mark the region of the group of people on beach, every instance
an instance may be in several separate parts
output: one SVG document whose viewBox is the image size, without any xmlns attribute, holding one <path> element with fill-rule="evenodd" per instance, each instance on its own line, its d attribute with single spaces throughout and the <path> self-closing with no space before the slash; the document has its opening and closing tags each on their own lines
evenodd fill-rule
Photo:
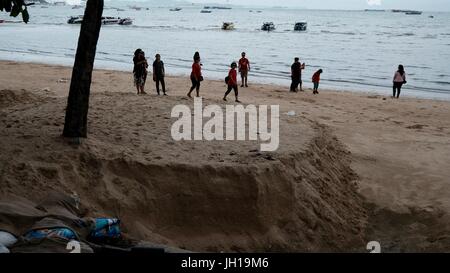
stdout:
<svg viewBox="0 0 450 273">
<path fill-rule="evenodd" d="M 137 49 L 134 54 L 133 60 L 134 64 L 133 75 L 134 73 L 134 83 L 137 89 L 137 94 L 147 94 L 144 90 L 148 72 L 148 64 L 147 60 L 145 56 L 145 52 L 141 49 Z M 163 61 L 161 59 L 160 54 L 155 54 L 155 60 L 153 63 L 153 80 L 155 81 L 156 85 L 157 94 L 160 95 L 160 85 L 161 83 L 162 90 L 164 95 L 168 95 L 166 93 L 164 77 L 165 77 L 165 70 Z"/>
<path fill-rule="evenodd" d="M 248 87 L 248 74 L 250 70 L 250 62 L 246 56 L 246 52 L 242 52 L 241 57 L 238 63 L 234 62 L 231 63 L 228 75 L 224 80 L 227 85 L 227 89 L 222 100 L 227 101 L 227 97 L 233 89 L 236 102 L 240 103 L 238 96 L 238 90 L 237 71 L 241 76 L 241 87 Z M 137 94 L 146 94 L 144 89 L 148 72 L 147 73 L 148 65 L 144 51 L 137 49 L 134 54 L 133 60 L 134 64 L 133 75 L 134 73 L 134 83 L 137 89 Z M 186 96 L 191 97 L 192 92 L 196 89 L 196 96 L 200 97 L 200 86 L 203 78 L 201 69 L 202 65 L 199 52 L 195 52 L 191 71 L 190 78 L 192 84 Z M 306 68 L 306 63 L 301 63 L 299 58 L 295 57 L 294 62 L 291 66 L 291 81 L 290 92 L 294 92 L 303 91 L 302 70 Z M 160 54 L 156 54 L 153 64 L 153 81 L 155 82 L 157 94 L 160 95 L 160 84 L 162 88 L 163 95 L 167 95 L 164 81 L 165 73 L 164 63 L 161 59 Z M 403 65 L 399 65 L 398 69 L 395 73 L 393 81 L 393 98 L 399 98 L 402 86 L 406 83 L 406 74 Z M 312 75 L 313 89 L 313 94 L 319 94 L 318 90 L 321 76 L 323 70 L 319 69 Z"/>
<path fill-rule="evenodd" d="M 290 92 L 298 92 L 298 90 L 303 91 L 302 70 L 304 70 L 306 66 L 306 64 L 305 63 L 301 63 L 299 58 L 295 56 L 294 62 L 291 66 L 291 80 Z M 324 70 L 320 69 L 314 73 L 312 77 L 312 81 L 314 85 L 313 90 L 313 94 L 319 94 L 318 90 L 320 79 L 320 77 Z M 300 89 L 297 88 L 300 86 Z"/>
</svg>

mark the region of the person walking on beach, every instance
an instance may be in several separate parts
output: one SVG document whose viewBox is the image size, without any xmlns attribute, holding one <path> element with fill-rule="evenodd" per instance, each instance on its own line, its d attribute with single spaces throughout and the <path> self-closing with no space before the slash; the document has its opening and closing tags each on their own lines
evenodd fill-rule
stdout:
<svg viewBox="0 0 450 273">
<path fill-rule="evenodd" d="M 153 79 L 156 83 L 156 86 L 157 94 L 160 95 L 160 87 L 159 89 L 160 83 L 161 83 L 163 94 L 166 95 L 164 76 L 165 78 L 165 71 L 164 64 L 161 60 L 160 54 L 156 54 L 155 56 L 155 60 L 153 63 Z"/>
<path fill-rule="evenodd" d="M 200 59 L 199 55 L 197 56 L 196 56 L 198 52 L 197 51 L 195 56 L 194 54 L 194 62 L 192 66 L 192 69 L 190 77 L 192 84 L 192 85 L 189 92 L 188 92 L 187 96 L 190 97 L 193 90 L 196 89 L 196 96 L 199 97 L 200 83 L 202 80 L 203 82 L 203 77 L 201 71 Z"/>
<path fill-rule="evenodd" d="M 134 54 L 133 60 L 134 64 L 133 74 L 134 76 L 134 83 L 137 89 L 137 94 L 147 94 L 144 90 L 146 80 L 147 76 L 147 71 L 148 65 L 147 61 L 145 57 L 145 53 L 140 49 L 137 49 Z"/>
<path fill-rule="evenodd" d="M 313 94 L 319 94 L 318 90 L 320 79 L 320 77 L 323 72 L 323 71 L 324 70 L 320 69 L 314 73 L 312 77 L 312 81 L 314 85 L 313 92 Z"/>
<path fill-rule="evenodd" d="M 237 76 L 237 72 L 236 70 L 237 66 L 236 62 L 234 62 L 231 64 L 231 68 L 227 77 L 226 76 L 226 80 L 228 87 L 228 88 L 223 98 L 224 101 L 227 101 L 226 96 L 232 91 L 230 90 L 234 90 L 235 96 L 235 102 L 240 103 L 240 102 L 238 99 L 238 87 Z"/>
<path fill-rule="evenodd" d="M 302 71 L 305 67 L 305 63 L 301 64 L 298 57 L 297 56 L 294 60 L 294 62 L 291 67 L 291 77 L 292 81 L 290 89 L 291 92 L 297 92 L 298 88 L 298 85 L 300 85 L 300 91 L 303 91 L 302 86 Z"/>
<path fill-rule="evenodd" d="M 241 58 L 239 61 L 239 71 L 241 75 L 242 83 L 241 87 L 244 87 L 244 83 L 246 88 L 247 86 L 248 88 L 248 73 L 250 70 L 250 64 L 249 60 L 246 57 L 246 53 L 244 52 L 241 53 Z"/>
<path fill-rule="evenodd" d="M 406 78 L 406 74 L 403 65 L 399 65 L 398 70 L 399 71 L 395 72 L 393 80 L 393 98 L 399 98 L 402 86 L 407 83 Z"/>
</svg>

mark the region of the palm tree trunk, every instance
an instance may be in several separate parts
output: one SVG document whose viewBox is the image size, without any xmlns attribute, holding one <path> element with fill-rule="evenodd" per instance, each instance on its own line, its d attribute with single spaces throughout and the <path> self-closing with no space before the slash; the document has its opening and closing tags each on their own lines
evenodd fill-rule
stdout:
<svg viewBox="0 0 450 273">
<path fill-rule="evenodd" d="M 80 32 L 75 60 L 72 73 L 71 82 L 66 112 L 63 136 L 73 138 L 87 137 L 87 120 L 89 104 L 89 99 L 92 74 L 98 38 L 100 33 L 102 12 L 103 12 L 104 0 L 88 0 L 86 6 Z"/>
</svg>

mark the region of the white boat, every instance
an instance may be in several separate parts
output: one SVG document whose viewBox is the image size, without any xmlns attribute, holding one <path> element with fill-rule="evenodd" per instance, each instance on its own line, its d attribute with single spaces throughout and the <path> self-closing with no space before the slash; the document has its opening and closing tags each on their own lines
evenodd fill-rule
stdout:
<svg viewBox="0 0 450 273">
<path fill-rule="evenodd" d="M 273 22 L 266 22 L 262 25 L 261 30 L 267 31 L 270 31 L 275 30 L 275 26 Z"/>
<path fill-rule="evenodd" d="M 81 15 L 77 16 L 71 16 L 67 22 L 69 24 L 81 24 L 83 20 L 83 16 Z"/>
<path fill-rule="evenodd" d="M 132 20 L 131 18 L 110 17 L 102 17 L 102 24 L 105 25 L 131 25 L 133 21 Z M 67 22 L 69 24 L 81 24 L 83 20 L 83 16 L 81 15 L 77 16 L 71 16 Z"/>
<path fill-rule="evenodd" d="M 307 22 L 297 22 L 296 24 L 295 22 L 294 29 L 296 31 L 306 31 L 307 29 Z"/>
<path fill-rule="evenodd" d="M 222 28 L 224 30 L 234 30 L 235 27 L 233 22 L 224 22 Z"/>
</svg>

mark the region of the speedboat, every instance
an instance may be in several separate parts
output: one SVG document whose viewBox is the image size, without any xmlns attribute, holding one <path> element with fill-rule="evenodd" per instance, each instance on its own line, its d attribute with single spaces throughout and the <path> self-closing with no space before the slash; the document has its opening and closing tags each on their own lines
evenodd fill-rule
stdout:
<svg viewBox="0 0 450 273">
<path fill-rule="evenodd" d="M 71 16 L 67 22 L 69 24 L 81 24 L 83 20 L 83 16 L 81 15 L 77 16 Z"/>
<path fill-rule="evenodd" d="M 270 31 L 275 30 L 275 26 L 273 22 L 266 22 L 262 25 L 261 30 L 267 31 Z"/>
<path fill-rule="evenodd" d="M 121 25 L 132 25 L 133 22 L 131 18 L 119 18 L 119 20 L 118 24 Z"/>
<path fill-rule="evenodd" d="M 132 20 L 131 18 L 111 17 L 102 17 L 101 19 L 102 25 L 131 25 L 133 21 Z M 83 20 L 83 16 L 81 15 L 77 16 L 73 16 L 66 22 L 69 24 L 81 24 Z"/>
<path fill-rule="evenodd" d="M 294 29 L 296 31 L 306 31 L 307 29 L 307 22 L 297 22 L 296 24 L 295 22 Z"/>
<path fill-rule="evenodd" d="M 232 22 L 224 22 L 222 28 L 224 30 L 234 30 L 234 23 Z"/>
<path fill-rule="evenodd" d="M 181 8 L 174 8 L 170 9 L 170 11 L 180 11 L 183 9 Z"/>
</svg>

